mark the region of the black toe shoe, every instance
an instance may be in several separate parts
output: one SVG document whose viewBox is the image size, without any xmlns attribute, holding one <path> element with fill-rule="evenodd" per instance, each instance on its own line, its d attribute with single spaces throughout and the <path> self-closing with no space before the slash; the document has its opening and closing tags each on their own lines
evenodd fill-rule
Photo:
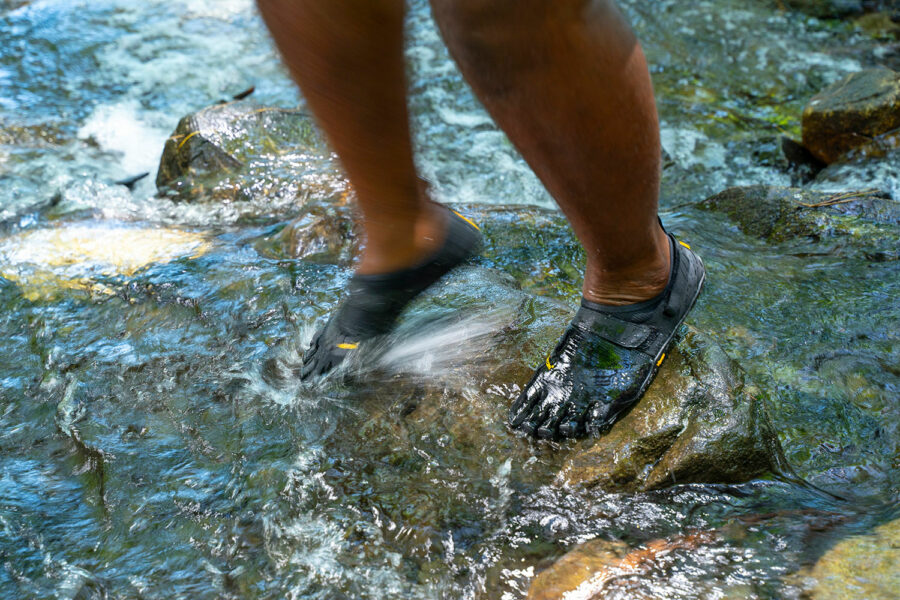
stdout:
<svg viewBox="0 0 900 600">
<path fill-rule="evenodd" d="M 510 408 L 509 421 L 511 426 L 539 438 L 552 439 L 578 437 L 600 432 L 611 426 L 620 415 L 640 399 L 661 365 L 678 329 L 698 298 L 705 280 L 705 272 L 701 259 L 684 243 L 670 236 L 672 262 L 669 282 L 663 292 L 651 300 L 623 307 L 601 305 L 585 300 L 554 350 L 536 371 L 528 384 Z"/>
<path fill-rule="evenodd" d="M 436 252 L 420 264 L 397 272 L 373 275 L 354 275 L 348 285 L 346 297 L 324 326 L 318 331 L 303 358 L 300 378 L 303 380 L 320 376 L 332 370 L 361 349 L 366 342 L 389 332 L 406 306 L 420 294 L 448 273 L 478 253 L 482 246 L 482 236 L 475 222 L 448 208 L 448 224 L 444 242 Z"/>
</svg>

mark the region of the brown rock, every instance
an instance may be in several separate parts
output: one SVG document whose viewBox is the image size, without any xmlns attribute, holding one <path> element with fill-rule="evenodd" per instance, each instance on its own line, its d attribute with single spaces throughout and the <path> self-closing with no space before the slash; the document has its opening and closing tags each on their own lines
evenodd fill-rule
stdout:
<svg viewBox="0 0 900 600">
<path fill-rule="evenodd" d="M 682 342 L 672 351 L 653 384 L 638 404 L 605 435 L 596 440 L 585 441 L 583 448 L 566 459 L 560 478 L 570 485 L 599 486 L 606 490 L 629 491 L 656 489 L 679 483 L 698 482 L 743 482 L 778 468 L 782 463 L 780 446 L 772 430 L 763 406 L 752 390 L 745 387 L 743 372 L 714 341 L 691 329 Z"/>
<path fill-rule="evenodd" d="M 872 139 L 900 127 L 900 74 L 883 66 L 851 74 L 814 96 L 804 110 L 802 119 L 803 143 L 815 157 L 826 163 L 836 162 L 852 150 L 870 143 Z"/>
<path fill-rule="evenodd" d="M 310 202 L 305 205 L 302 214 L 284 230 L 283 235 L 287 253 L 293 257 L 301 257 L 307 260 L 334 264 L 349 265 L 356 254 L 358 245 L 357 228 L 348 194 L 344 194 L 334 202 Z"/>
<path fill-rule="evenodd" d="M 897 600 L 900 596 L 900 520 L 896 520 L 876 528 L 870 535 L 856 535 L 840 541 L 827 551 L 812 568 L 793 576 L 806 590 L 806 596 L 814 600 L 842 600 L 850 598 L 864 598 L 868 600 Z"/>
<path fill-rule="evenodd" d="M 675 550 L 691 550 L 714 542 L 719 538 L 715 532 L 697 532 L 671 538 L 654 540 L 630 551 L 624 542 L 599 540 L 592 540 L 575 548 L 535 577 L 529 589 L 527 600 L 560 600 L 564 598 L 577 598 L 581 600 L 599 600 L 610 596 L 619 597 L 616 592 L 627 594 L 628 598 L 651 600 L 646 591 L 631 588 L 627 577 L 643 574 L 654 568 L 659 558 Z"/>
</svg>

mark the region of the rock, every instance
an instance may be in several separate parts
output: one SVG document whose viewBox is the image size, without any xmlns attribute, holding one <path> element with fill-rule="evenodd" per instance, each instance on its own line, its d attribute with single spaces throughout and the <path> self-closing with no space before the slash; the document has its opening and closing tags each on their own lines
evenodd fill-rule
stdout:
<svg viewBox="0 0 900 600">
<path fill-rule="evenodd" d="M 806 588 L 804 597 L 814 600 L 843 600 L 849 598 L 864 598 L 868 600 L 895 600 L 900 597 L 900 526 L 900 520 L 895 520 L 874 529 L 870 535 L 857 535 L 839 541 L 820 558 L 812 568 L 798 574 L 794 578 Z"/>
<path fill-rule="evenodd" d="M 309 261 L 343 265 L 350 265 L 357 252 L 359 243 L 358 228 L 354 214 L 354 208 L 347 194 L 342 194 L 339 198 L 322 201 L 307 202 L 298 217 L 282 230 L 278 244 L 281 252 L 293 257 L 301 257 Z"/>
<path fill-rule="evenodd" d="M 714 341 L 698 331 L 690 329 L 684 339 L 671 351 L 655 380 L 639 403 L 606 434 L 597 439 L 582 441 L 582 447 L 567 459 L 559 478 L 569 485 L 597 486 L 612 491 L 632 491 L 656 489 L 679 483 L 745 482 L 768 472 L 777 471 L 782 463 L 781 449 L 756 390 L 745 386 L 743 371 Z"/>
<path fill-rule="evenodd" d="M 862 13 L 864 9 L 862 0 L 781 0 L 786 7 L 791 9 L 800 11 L 819 18 L 838 18 Z"/>
<path fill-rule="evenodd" d="M 605 436 L 578 444 L 568 458 L 552 472 L 570 484 L 598 485 L 611 490 L 643 490 L 690 482 L 743 482 L 777 468 L 782 455 L 760 400 L 745 388 L 742 371 L 712 340 L 692 329 L 668 358 L 644 399 Z M 465 315 L 496 315 L 497 307 L 507 307 L 513 312 L 488 328 L 507 332 L 488 342 L 470 338 L 459 349 L 466 354 L 449 371 L 466 374 L 465 379 L 491 381 L 497 389 L 513 390 L 530 376 L 529 355 L 551 347 L 572 314 L 567 306 L 557 307 L 549 298 L 571 298 L 573 304 L 578 297 L 583 254 L 568 225 L 558 212 L 516 207 L 470 205 L 458 208 L 482 227 L 487 245 L 476 269 L 454 276 L 441 293 L 453 299 L 437 302 L 463 309 Z M 462 445 L 477 447 L 481 456 L 487 439 L 492 450 L 509 444 L 504 424 L 509 397 L 495 407 L 455 406 L 449 410 L 439 400 L 422 402 L 404 422 L 415 423 L 436 438 L 446 434 Z M 313 258 L 345 256 L 352 244 L 352 217 L 338 202 L 329 207 L 324 202 L 307 204 L 325 216 L 319 220 L 303 217 L 281 234 L 284 239 L 305 239 L 311 230 L 327 241 L 327 253 L 313 247 Z M 412 360 L 420 360 L 422 352 L 417 345 L 403 344 Z M 447 347 L 434 360 L 446 361 L 453 353 Z M 479 371 L 480 365 L 496 363 L 489 376 Z M 439 434 L 434 433 L 435 420 L 446 421 Z M 409 397 L 428 395 L 421 390 L 412 390 Z M 527 315 L 528 326 L 513 324 Z M 426 334 L 413 325 L 414 337 Z M 303 244 L 284 245 L 296 252 Z M 392 382 L 392 395 L 400 393 Z M 447 331 L 436 335 L 453 338 Z"/>
<path fill-rule="evenodd" d="M 241 200 L 253 197 L 289 193 L 302 196 L 312 188 L 332 191 L 343 187 L 344 183 L 330 154 L 308 115 L 298 110 L 260 106 L 248 101 L 238 101 L 208 107 L 182 118 L 163 150 L 156 181 L 160 193 L 181 200 L 208 198 L 218 200 Z"/>
<path fill-rule="evenodd" d="M 816 158 L 826 163 L 836 162 L 850 151 L 870 143 L 875 138 L 900 127 L 900 75 L 887 67 L 879 67 L 851 74 L 814 96 L 804 110 L 802 120 L 802 142 Z"/>
<path fill-rule="evenodd" d="M 29 4 L 31 0 L 2 0 L 0 3 L 0 9 L 5 10 L 13 10 Z"/>
<path fill-rule="evenodd" d="M 483 265 L 500 269 L 513 275 L 522 287 L 534 293 L 552 293 L 569 297 L 574 301 L 580 297 L 581 274 L 584 266 L 584 252 L 572 233 L 567 221 L 558 211 L 532 207 L 476 204 L 456 205 L 455 208 L 478 223 L 485 235 L 486 245 L 480 260 Z M 281 231 L 274 250 L 293 257 L 337 264 L 349 264 L 358 242 L 352 207 L 345 196 L 326 198 L 310 198 L 304 205 L 302 215 Z"/>
<path fill-rule="evenodd" d="M 584 600 L 598 600 L 609 597 L 645 598 L 650 599 L 649 590 L 634 589 L 633 582 L 628 578 L 644 576 L 655 567 L 658 559 L 675 551 L 690 551 L 718 540 L 716 532 L 698 532 L 665 539 L 653 540 L 632 551 L 625 543 L 617 541 L 593 540 L 576 547 L 534 578 L 527 594 L 527 600 L 559 600 L 565 598 L 576 598 Z"/>
<path fill-rule="evenodd" d="M 758 185 L 730 188 L 705 200 L 700 204 L 701 208 L 725 213 L 734 221 L 743 233 L 773 242 L 814 241 L 832 245 L 831 251 L 852 256 L 858 254 L 869 260 L 897 260 L 900 256 L 900 204 L 874 189 L 851 193 L 834 194 L 797 188 Z"/>
<path fill-rule="evenodd" d="M 17 283 L 26 297 L 33 300 L 54 297 L 67 290 L 103 295 L 113 293 L 101 282 L 106 278 L 131 275 L 151 264 L 164 263 L 183 257 L 195 257 L 206 253 L 210 246 L 203 235 L 172 228 L 136 227 L 117 223 L 89 224 L 72 224 L 62 223 L 57 226 L 29 230 L 0 240 L 0 276 Z"/>
<path fill-rule="evenodd" d="M 875 12 L 864 15 L 855 20 L 855 25 L 864 32 L 876 39 L 889 41 L 900 38 L 900 18 L 897 18 L 897 14 L 886 10 L 879 12 Z"/>
<path fill-rule="evenodd" d="M 800 143 L 786 136 L 781 138 L 781 149 L 784 156 L 793 170 L 798 174 L 801 180 L 805 183 L 813 179 L 827 165 L 818 159 L 804 146 Z"/>
</svg>

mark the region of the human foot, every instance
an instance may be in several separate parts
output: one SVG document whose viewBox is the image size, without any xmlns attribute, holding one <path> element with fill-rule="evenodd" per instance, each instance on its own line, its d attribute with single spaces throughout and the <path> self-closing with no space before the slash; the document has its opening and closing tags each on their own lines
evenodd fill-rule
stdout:
<svg viewBox="0 0 900 600">
<path fill-rule="evenodd" d="M 696 301 L 705 279 L 703 263 L 684 242 L 677 242 L 670 234 L 671 266 L 669 281 L 662 293 L 647 301 L 624 306 L 601 305 L 585 300 L 555 349 L 538 369 L 510 409 L 509 420 L 511 426 L 541 438 L 578 437 L 598 432 L 608 427 L 626 410 L 639 400 L 661 365 L 678 328 Z"/>
<path fill-rule="evenodd" d="M 450 271 L 478 253 L 482 244 L 482 236 L 477 226 L 471 220 L 448 208 L 447 227 L 443 243 L 430 257 L 415 266 L 384 274 L 356 274 L 350 280 L 345 298 L 324 326 L 314 337 L 309 348 L 304 355 L 300 376 L 301 380 L 327 373 L 359 349 L 361 343 L 390 331 L 401 312 L 412 300 Z"/>
</svg>

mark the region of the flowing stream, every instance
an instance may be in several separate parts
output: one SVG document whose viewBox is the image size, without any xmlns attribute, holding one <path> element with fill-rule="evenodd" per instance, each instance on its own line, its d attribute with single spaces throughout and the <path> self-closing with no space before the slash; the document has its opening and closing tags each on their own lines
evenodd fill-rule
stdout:
<svg viewBox="0 0 900 600">
<path fill-rule="evenodd" d="M 516 342 L 521 297 L 479 298 L 477 272 L 409 312 L 403 340 L 383 357 L 383 378 L 360 390 L 330 379 L 314 387 L 265 376 L 268 356 L 300 352 L 318 320 L 336 303 L 350 270 L 277 255 L 271 239 L 299 210 L 290 193 L 242 202 L 179 203 L 157 196 L 154 179 L 163 145 L 182 116 L 255 86 L 254 101 L 288 107 L 302 105 L 250 0 L 8 0 L 0 3 L 0 543 L 0 598 L 90 598 L 523 599 L 533 574 L 579 542 L 595 538 L 638 544 L 692 530 L 737 531 L 723 542 L 672 555 L 664 570 L 634 583 L 638 598 L 800 598 L 794 574 L 839 540 L 900 517 L 900 264 L 819 252 L 813 240 L 800 252 L 746 236 L 722 215 L 696 209 L 697 202 L 734 184 L 801 185 L 781 159 L 780 135 L 799 138 L 801 109 L 814 93 L 847 74 L 875 64 L 900 65 L 898 49 L 850 22 L 819 20 L 777 8 L 779 2 L 724 0 L 623 2 L 652 63 L 666 155 L 661 209 L 666 225 L 699 248 L 709 271 L 709 285 L 690 321 L 716 338 L 762 391 L 788 460 L 809 485 L 774 477 L 739 485 L 681 485 L 653 493 L 617 494 L 563 488 L 553 482 L 562 449 L 524 441 L 498 426 L 483 440 L 440 418 L 440 402 L 469 402 L 472 419 L 499 423 L 514 392 L 492 384 L 499 355 L 526 376 L 558 335 L 577 296 L 575 285 L 547 291 L 541 319 L 556 316 L 541 338 Z M 425 0 L 412 0 L 408 21 L 411 101 L 421 170 L 447 202 L 554 206 L 548 194 L 470 93 L 442 45 Z M 829 192 L 878 188 L 900 202 L 900 162 L 895 155 L 828 170 L 806 186 Z M 435 310 L 463 302 L 468 316 L 448 324 L 429 318 Z M 424 415 L 417 430 L 397 427 L 397 416 L 414 409 Z M 115 182 L 150 172 L 130 188 Z"/>
</svg>

